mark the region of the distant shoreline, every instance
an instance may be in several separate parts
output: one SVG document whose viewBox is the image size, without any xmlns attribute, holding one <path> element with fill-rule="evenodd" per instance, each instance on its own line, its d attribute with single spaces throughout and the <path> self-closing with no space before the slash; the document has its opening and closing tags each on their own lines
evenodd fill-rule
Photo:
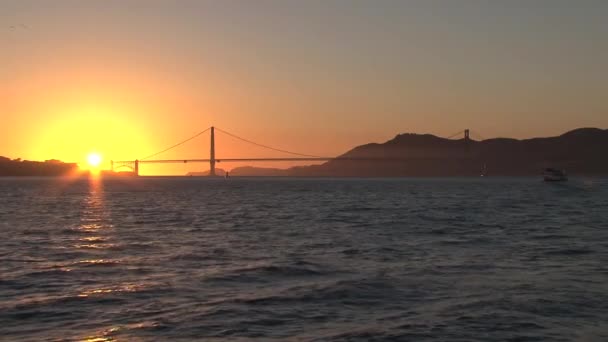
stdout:
<svg viewBox="0 0 608 342">
<path fill-rule="evenodd" d="M 608 146 L 608 130 L 596 128 L 578 128 L 553 137 L 523 139 L 497 138 L 478 141 L 468 138 L 455 140 L 427 134 L 400 134 L 383 143 L 371 143 L 355 147 L 343 154 L 322 164 L 292 167 L 285 169 L 249 166 L 240 166 L 228 171 L 220 169 L 214 169 L 219 178 L 227 173 L 231 177 L 320 178 L 404 178 L 420 177 L 424 178 L 459 177 L 540 177 L 542 170 L 549 167 L 564 170 L 571 176 L 590 177 L 599 177 L 608 176 L 608 161 L 605 157 L 605 150 Z M 81 171 L 76 163 L 66 163 L 56 160 L 49 160 L 42 162 L 29 161 L 0 157 L 0 177 L 75 176 L 88 176 L 88 171 Z M 202 170 L 183 175 L 137 175 L 139 170 L 137 166 L 133 171 L 118 171 L 102 170 L 100 176 L 114 178 L 151 177 L 165 177 L 208 178 L 209 171 Z"/>
<path fill-rule="evenodd" d="M 88 179 L 93 178 L 97 179 L 114 180 L 145 179 L 154 179 L 165 178 L 180 179 L 203 180 L 214 180 L 229 181 L 232 179 L 477 179 L 481 180 L 486 179 L 515 178 L 527 179 L 536 178 L 541 179 L 540 173 L 537 175 L 500 175 L 480 177 L 481 176 L 436 176 L 432 175 L 426 176 L 315 176 L 232 176 L 227 179 L 220 176 L 215 177 L 203 176 L 165 175 L 142 175 L 134 177 L 120 176 L 111 176 L 93 177 L 89 175 L 55 175 L 47 176 L 43 175 L 11 176 L 1 175 L 0 179 Z M 572 179 L 597 178 L 608 178 L 608 174 L 577 174 L 568 176 Z"/>
<path fill-rule="evenodd" d="M 77 163 L 65 163 L 55 159 L 52 159 L 44 161 L 33 161 L 18 159 L 8 159 L 10 158 L 0 156 L 0 176 L 26 177 L 29 176 L 53 176 L 76 175 L 84 173 L 78 167 Z"/>
</svg>

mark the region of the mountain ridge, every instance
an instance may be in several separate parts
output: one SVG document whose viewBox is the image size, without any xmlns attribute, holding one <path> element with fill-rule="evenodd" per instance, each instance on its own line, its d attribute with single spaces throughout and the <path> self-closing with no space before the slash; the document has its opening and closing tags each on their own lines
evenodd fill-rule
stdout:
<svg viewBox="0 0 608 342">
<path fill-rule="evenodd" d="M 565 169 L 572 173 L 601 175 L 608 174 L 608 163 L 603 155 L 608 147 L 608 129 L 583 127 L 568 131 L 558 136 L 521 139 L 502 137 L 482 140 L 448 139 L 429 134 L 403 133 L 383 143 L 371 143 L 357 146 L 339 156 L 345 158 L 378 158 L 378 161 L 332 160 L 320 165 L 290 168 L 288 174 L 292 176 L 357 176 L 361 177 L 402 176 L 478 176 L 484 171 L 490 175 L 511 176 L 538 175 L 544 167 L 556 167 Z"/>
</svg>

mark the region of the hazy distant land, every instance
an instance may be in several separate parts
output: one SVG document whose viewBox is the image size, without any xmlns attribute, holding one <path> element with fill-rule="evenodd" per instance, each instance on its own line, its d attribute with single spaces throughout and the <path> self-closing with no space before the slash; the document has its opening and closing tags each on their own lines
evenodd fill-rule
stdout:
<svg viewBox="0 0 608 342">
<path fill-rule="evenodd" d="M 524 176 L 537 175 L 546 167 L 561 168 L 574 175 L 608 175 L 608 159 L 605 154 L 608 147 L 608 130 L 595 128 L 580 128 L 554 137 L 523 139 L 497 138 L 480 141 L 470 140 L 451 140 L 428 134 L 400 134 L 390 140 L 380 144 L 374 143 L 358 146 L 338 157 L 363 160 L 332 160 L 320 165 L 291 167 L 287 169 L 261 168 L 250 166 L 238 167 L 228 172 L 232 176 L 247 176 L 354 177 L 445 176 Z M 54 159 L 41 162 L 0 157 L 0 176 L 61 176 L 78 172 L 78 165 L 74 163 L 65 163 Z M 191 172 L 187 176 L 207 176 L 209 171 Z M 217 175 L 223 176 L 226 171 L 216 168 Z"/>
<path fill-rule="evenodd" d="M 78 172 L 78 165 L 75 163 L 66 163 L 53 159 L 42 162 L 17 159 L 12 160 L 8 158 L 0 156 L 0 176 L 62 176 Z"/>
<path fill-rule="evenodd" d="M 238 176 L 294 176 L 315 177 L 319 176 L 338 177 L 458 176 L 530 176 L 540 174 L 543 168 L 550 167 L 565 169 L 568 173 L 577 175 L 608 175 L 608 159 L 606 153 L 608 146 L 608 130 L 593 128 L 582 128 L 570 131 L 556 137 L 536 138 L 520 140 L 508 138 L 497 138 L 480 141 L 470 140 L 451 140 L 428 134 L 401 134 L 382 144 L 374 143 L 358 146 L 340 156 L 346 158 L 362 158 L 368 160 L 333 160 L 320 165 L 294 167 L 287 169 L 278 169 L 243 167 L 233 170 L 229 175 Z M 199 175 L 209 174 L 204 172 Z"/>
<path fill-rule="evenodd" d="M 570 131 L 556 137 L 536 138 L 520 140 L 508 138 L 497 138 L 480 141 L 450 140 L 427 134 L 401 134 L 382 144 L 368 144 L 356 147 L 339 157 L 400 159 L 397 161 L 361 161 L 333 160 L 321 165 L 291 168 L 287 171 L 290 176 L 347 176 L 368 177 L 405 176 L 478 176 L 483 173 L 490 176 L 522 176 L 537 175 L 546 167 L 565 169 L 569 174 L 590 175 L 608 175 L 608 160 L 606 152 L 608 148 L 608 130 L 593 128 L 583 128 Z"/>
<path fill-rule="evenodd" d="M 235 168 L 229 171 L 229 176 L 262 176 L 266 177 L 271 176 L 289 176 L 289 169 L 268 168 L 264 168 L 249 166 Z M 186 175 L 191 176 L 205 176 L 209 175 L 209 171 L 205 171 L 203 172 L 190 172 Z M 220 168 L 216 168 L 216 174 L 219 176 L 225 176 L 226 170 Z"/>
</svg>

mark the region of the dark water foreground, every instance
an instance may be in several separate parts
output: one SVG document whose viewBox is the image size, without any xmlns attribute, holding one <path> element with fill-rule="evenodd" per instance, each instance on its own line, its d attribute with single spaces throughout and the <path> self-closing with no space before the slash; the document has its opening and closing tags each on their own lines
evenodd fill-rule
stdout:
<svg viewBox="0 0 608 342">
<path fill-rule="evenodd" d="M 246 179 L 214 180 L 183 178 L 140 178 L 94 182 L 51 179 L 0 179 L 0 341 L 30 340 L 151 341 L 165 340 L 354 341 L 608 341 L 608 179 L 578 179 L 562 184 L 546 184 L 536 179 Z"/>
</svg>

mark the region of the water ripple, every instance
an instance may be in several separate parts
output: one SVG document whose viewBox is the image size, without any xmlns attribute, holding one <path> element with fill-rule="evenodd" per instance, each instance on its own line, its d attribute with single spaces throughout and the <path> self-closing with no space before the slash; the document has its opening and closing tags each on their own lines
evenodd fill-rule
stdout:
<svg viewBox="0 0 608 342">
<path fill-rule="evenodd" d="M 154 341 L 160 340 L 363 341 L 607 341 L 608 294 L 606 290 L 608 251 L 608 180 L 576 181 L 557 187 L 530 179 L 491 178 L 483 179 L 233 179 L 229 181 L 188 178 L 143 178 L 64 182 L 53 179 L 0 180 L 0 216 L 3 237 L 0 241 L 0 324 L 5 340 Z"/>
</svg>

